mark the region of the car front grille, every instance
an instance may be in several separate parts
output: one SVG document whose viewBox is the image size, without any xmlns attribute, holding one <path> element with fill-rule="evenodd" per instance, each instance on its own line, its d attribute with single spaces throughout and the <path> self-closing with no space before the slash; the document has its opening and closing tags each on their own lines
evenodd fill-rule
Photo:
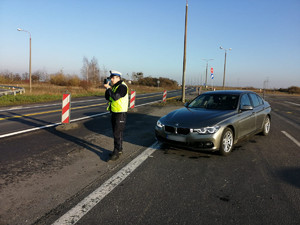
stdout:
<svg viewBox="0 0 300 225">
<path fill-rule="evenodd" d="M 188 128 L 180 128 L 169 126 L 165 126 L 165 131 L 171 133 L 186 135 L 190 133 L 190 129 Z"/>
</svg>

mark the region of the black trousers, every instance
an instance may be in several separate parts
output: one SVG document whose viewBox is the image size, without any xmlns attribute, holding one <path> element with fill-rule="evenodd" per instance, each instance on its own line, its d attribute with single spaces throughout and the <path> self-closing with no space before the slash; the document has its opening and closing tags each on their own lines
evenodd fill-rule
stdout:
<svg viewBox="0 0 300 225">
<path fill-rule="evenodd" d="M 114 149 L 113 153 L 119 153 L 123 148 L 122 149 L 123 136 L 123 132 L 125 128 L 127 115 L 127 112 L 117 113 L 112 112 L 111 115 L 111 120 L 113 132 L 114 140 Z"/>
</svg>

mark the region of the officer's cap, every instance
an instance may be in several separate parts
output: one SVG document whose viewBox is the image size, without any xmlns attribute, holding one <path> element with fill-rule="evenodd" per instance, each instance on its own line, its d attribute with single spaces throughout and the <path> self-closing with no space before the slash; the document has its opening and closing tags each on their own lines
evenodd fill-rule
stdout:
<svg viewBox="0 0 300 225">
<path fill-rule="evenodd" d="M 117 76 L 121 77 L 122 74 L 119 72 L 114 70 L 110 70 L 110 77 Z"/>
</svg>

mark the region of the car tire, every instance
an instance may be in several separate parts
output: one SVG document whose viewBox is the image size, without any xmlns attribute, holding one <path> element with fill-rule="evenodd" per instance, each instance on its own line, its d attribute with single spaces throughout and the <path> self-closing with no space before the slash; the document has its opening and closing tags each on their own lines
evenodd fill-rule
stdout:
<svg viewBox="0 0 300 225">
<path fill-rule="evenodd" d="M 230 154 L 233 148 L 234 138 L 233 132 L 232 129 L 228 128 L 226 128 L 223 132 L 221 140 L 220 147 L 219 151 L 221 155 L 226 156 Z"/>
<path fill-rule="evenodd" d="M 270 130 L 271 123 L 270 118 L 268 115 L 265 119 L 263 126 L 263 129 L 261 133 L 262 135 L 267 136 L 269 134 Z"/>
</svg>

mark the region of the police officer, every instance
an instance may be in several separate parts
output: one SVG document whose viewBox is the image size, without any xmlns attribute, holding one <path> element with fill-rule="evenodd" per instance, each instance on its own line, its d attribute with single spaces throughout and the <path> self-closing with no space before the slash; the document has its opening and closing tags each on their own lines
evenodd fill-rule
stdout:
<svg viewBox="0 0 300 225">
<path fill-rule="evenodd" d="M 124 132 L 125 127 L 128 108 L 128 88 L 124 81 L 121 80 L 121 73 L 117 71 L 111 70 L 110 73 L 111 84 L 104 84 L 105 89 L 106 87 L 105 98 L 109 101 L 109 105 L 107 109 L 111 112 L 111 120 L 113 132 L 114 140 L 114 149 L 111 155 L 110 160 L 114 161 L 118 159 L 120 154 L 122 154 L 123 130 Z"/>
</svg>

